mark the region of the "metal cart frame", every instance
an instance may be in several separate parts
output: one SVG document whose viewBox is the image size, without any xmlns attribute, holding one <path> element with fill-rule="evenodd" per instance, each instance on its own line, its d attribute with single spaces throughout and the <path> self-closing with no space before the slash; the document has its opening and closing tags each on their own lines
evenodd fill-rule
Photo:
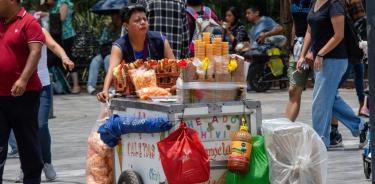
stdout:
<svg viewBox="0 0 375 184">
<path fill-rule="evenodd" d="M 227 102 L 206 103 L 186 104 L 181 104 L 173 102 L 164 103 L 160 102 L 142 101 L 136 99 L 119 98 L 111 100 L 111 108 L 114 114 L 138 116 L 142 117 L 159 115 L 167 116 L 171 122 L 178 126 L 181 117 L 185 120 L 191 120 L 198 119 L 207 120 L 215 117 L 219 124 L 219 118 L 226 119 L 223 117 L 232 117 L 231 126 L 237 129 L 228 130 L 228 136 L 223 136 L 219 139 L 211 138 L 202 141 L 206 149 L 213 145 L 217 145 L 221 140 L 223 154 L 214 158 L 210 158 L 210 165 L 211 175 L 210 182 L 218 182 L 223 180 L 223 174 L 226 170 L 226 156 L 224 153 L 224 146 L 230 145 L 230 133 L 238 130 L 241 120 L 240 116 L 245 115 L 247 123 L 249 127 L 249 132 L 254 135 L 259 135 L 261 132 L 261 124 L 262 120 L 261 103 L 258 101 L 251 101 L 251 100 Z M 167 183 L 161 165 L 156 144 L 156 141 L 164 138 L 171 132 L 179 127 L 175 126 L 169 132 L 165 132 L 154 134 L 128 134 L 122 136 L 121 145 L 117 146 L 114 156 L 115 158 L 115 181 L 121 183 L 125 181 L 137 184 L 142 180 L 147 184 L 162 183 Z M 147 158 L 141 158 L 129 156 L 130 148 L 133 144 L 130 140 L 137 140 L 142 139 L 148 144 L 150 144 L 155 151 L 155 157 L 153 161 L 147 160 Z M 229 125 L 213 125 L 213 121 L 207 125 L 202 121 L 201 128 L 207 129 L 211 126 L 217 126 L 217 131 L 225 130 Z M 148 175 L 141 169 L 152 165 L 155 167 L 153 170 L 156 177 L 151 182 L 151 170 Z M 191 126 L 199 132 L 199 128 Z"/>
</svg>

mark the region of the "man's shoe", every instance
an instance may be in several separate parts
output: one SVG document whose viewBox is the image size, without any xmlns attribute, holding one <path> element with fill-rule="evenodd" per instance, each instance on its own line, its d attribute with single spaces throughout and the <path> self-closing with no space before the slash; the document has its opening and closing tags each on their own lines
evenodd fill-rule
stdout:
<svg viewBox="0 0 375 184">
<path fill-rule="evenodd" d="M 23 183 L 23 181 L 24 175 L 22 170 L 20 170 L 19 173 L 20 174 L 16 177 L 15 182 L 16 183 Z"/>
<path fill-rule="evenodd" d="M 367 145 L 368 141 L 367 138 L 368 140 L 367 134 L 369 127 L 368 122 L 366 122 L 363 124 L 363 128 L 360 130 L 359 139 L 360 137 L 359 148 L 361 149 L 365 147 Z"/>
<path fill-rule="evenodd" d="M 45 176 L 47 181 L 51 181 L 55 180 L 57 176 L 53 166 L 52 164 L 45 163 L 43 169 L 44 174 L 45 172 Z"/>
<path fill-rule="evenodd" d="M 19 155 L 17 150 L 13 150 L 7 154 L 7 158 L 19 158 Z"/>
<path fill-rule="evenodd" d="M 328 147 L 332 148 L 335 148 L 343 146 L 342 141 L 342 136 L 336 129 L 334 132 L 333 130 L 330 134 L 330 146 Z"/>
</svg>

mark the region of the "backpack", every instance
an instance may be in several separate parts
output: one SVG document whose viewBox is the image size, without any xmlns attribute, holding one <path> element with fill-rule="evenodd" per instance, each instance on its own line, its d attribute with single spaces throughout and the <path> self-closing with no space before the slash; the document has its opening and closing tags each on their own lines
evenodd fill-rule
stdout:
<svg viewBox="0 0 375 184">
<path fill-rule="evenodd" d="M 209 7 L 205 6 L 203 6 L 202 11 L 196 12 L 193 8 L 189 7 L 186 8 L 187 13 L 195 22 L 195 28 L 193 32 L 192 33 L 192 37 L 191 41 L 189 45 L 190 57 L 194 57 L 194 40 L 200 39 L 203 32 L 210 32 L 212 37 L 216 35 L 222 35 L 222 29 L 220 25 L 213 19 L 212 18 L 212 11 Z"/>
<path fill-rule="evenodd" d="M 212 18 L 212 11 L 209 7 L 205 6 L 203 6 L 202 11 L 196 12 L 193 8 L 189 7 L 186 8 L 188 15 L 192 17 L 195 21 L 195 31 L 194 29 L 192 40 L 200 39 L 203 32 L 210 32 L 212 36 L 217 35 L 221 35 L 222 33 L 222 29 L 220 25 L 213 19 Z"/>
<path fill-rule="evenodd" d="M 53 90 L 54 94 L 69 94 L 71 91 L 71 87 L 66 79 L 64 74 L 59 67 L 55 66 L 52 66 L 49 70 L 52 75 L 51 85 Z"/>
<path fill-rule="evenodd" d="M 356 64 L 361 63 L 364 56 L 363 50 L 359 47 L 359 44 L 362 39 L 361 38 L 359 32 L 356 28 L 354 23 L 350 15 L 349 16 L 348 8 L 346 7 L 350 6 L 345 2 L 341 1 L 339 1 L 346 4 L 343 4 L 345 8 L 345 27 L 344 29 L 345 33 L 344 35 L 347 53 L 349 62 L 352 64 Z"/>
</svg>

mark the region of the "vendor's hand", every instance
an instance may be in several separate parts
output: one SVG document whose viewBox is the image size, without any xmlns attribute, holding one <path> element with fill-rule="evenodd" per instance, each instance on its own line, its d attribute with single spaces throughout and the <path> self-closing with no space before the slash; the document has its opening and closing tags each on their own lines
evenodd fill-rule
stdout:
<svg viewBox="0 0 375 184">
<path fill-rule="evenodd" d="M 256 41 L 257 41 L 258 44 L 263 44 L 266 38 L 267 38 L 267 34 L 263 32 L 261 33 L 260 33 Z"/>
<path fill-rule="evenodd" d="M 98 101 L 103 102 L 101 103 L 106 103 L 109 99 L 109 94 L 108 90 L 103 90 L 103 91 L 97 94 L 97 97 Z"/>
<path fill-rule="evenodd" d="M 72 71 L 74 68 L 75 67 L 74 62 L 73 62 L 68 58 L 63 58 L 62 61 L 64 69 L 67 70 Z"/>
<path fill-rule="evenodd" d="M 26 89 L 27 83 L 27 81 L 20 79 L 18 79 L 13 85 L 11 91 L 11 95 L 15 97 L 22 96 L 24 93 Z"/>
<path fill-rule="evenodd" d="M 314 69 L 317 71 L 321 69 L 322 69 L 323 65 L 323 57 L 316 56 L 318 57 L 315 58 L 314 65 Z"/>
</svg>

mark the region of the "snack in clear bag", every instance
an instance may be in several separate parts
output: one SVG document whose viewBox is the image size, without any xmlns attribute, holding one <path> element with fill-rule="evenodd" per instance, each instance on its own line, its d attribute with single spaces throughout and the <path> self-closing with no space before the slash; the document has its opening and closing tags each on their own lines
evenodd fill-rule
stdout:
<svg viewBox="0 0 375 184">
<path fill-rule="evenodd" d="M 112 184 L 114 179 L 113 172 L 114 168 L 113 157 L 113 150 L 101 141 L 100 136 L 97 132 L 99 126 L 103 123 L 102 119 L 110 113 L 109 109 L 107 105 L 102 105 L 102 110 L 99 116 L 99 120 L 92 129 L 87 141 L 88 145 L 86 160 L 86 184 Z"/>
<path fill-rule="evenodd" d="M 143 88 L 137 91 L 137 95 L 139 96 L 141 100 L 146 100 L 151 98 L 149 97 L 166 96 L 171 96 L 171 93 L 165 89 L 164 88 L 156 87 L 146 87 L 148 88 Z"/>
<path fill-rule="evenodd" d="M 157 86 L 156 77 L 155 71 L 153 70 L 138 69 L 136 70 L 129 71 L 130 76 L 132 79 L 132 81 L 136 90 L 137 91 L 143 88 L 150 87 L 155 87 Z"/>
</svg>

